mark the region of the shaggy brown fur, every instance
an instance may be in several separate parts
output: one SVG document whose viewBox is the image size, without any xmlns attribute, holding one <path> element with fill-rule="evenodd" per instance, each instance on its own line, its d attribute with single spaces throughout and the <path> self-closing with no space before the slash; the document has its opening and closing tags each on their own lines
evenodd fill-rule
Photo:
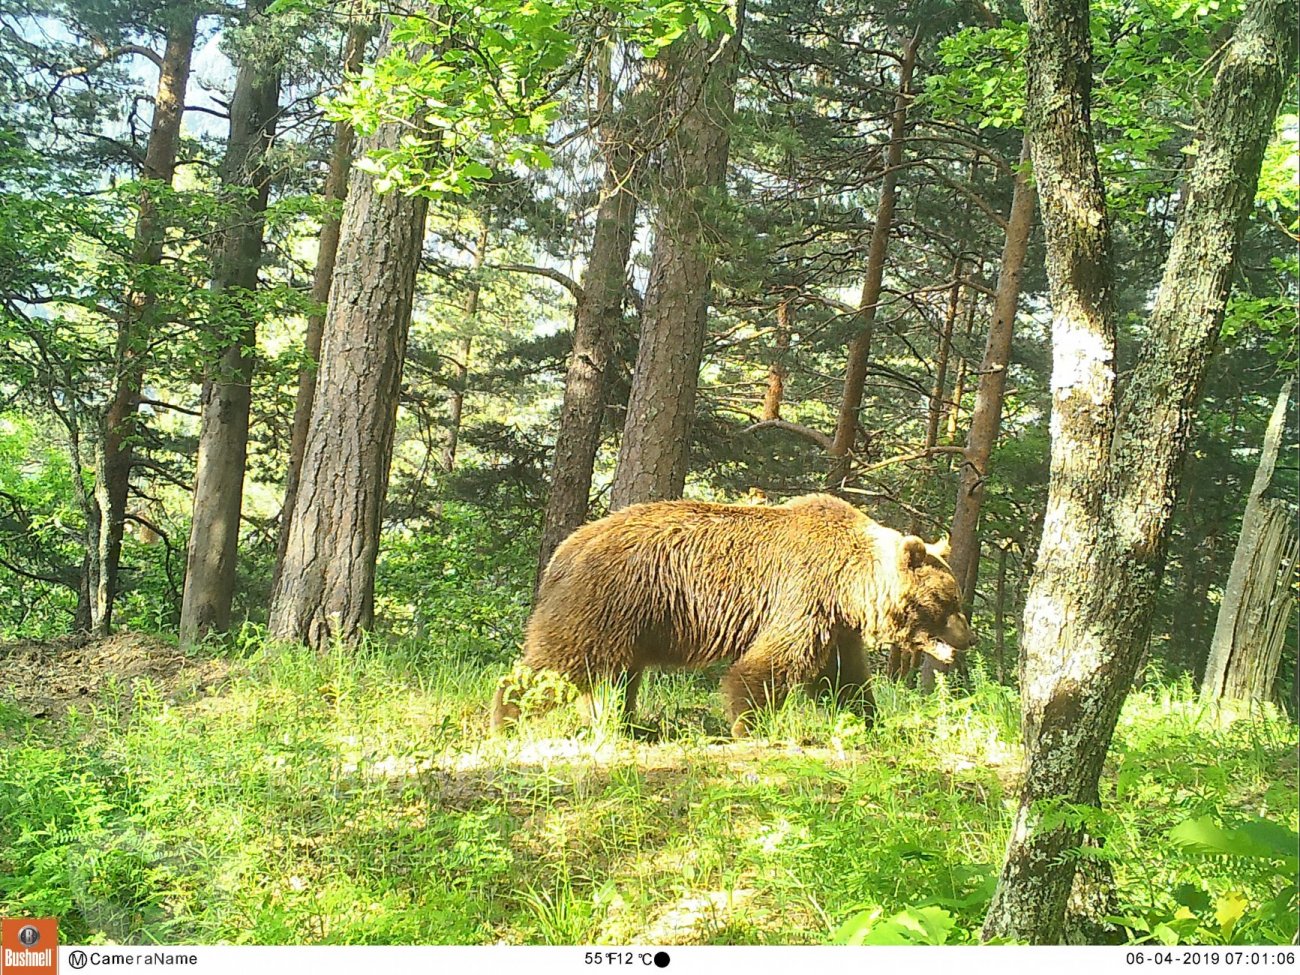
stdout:
<svg viewBox="0 0 1300 975">
<path fill-rule="evenodd" d="M 863 646 L 895 645 L 905 652 L 948 652 L 943 645 L 965 650 L 974 638 L 961 610 L 957 584 L 942 558 L 947 549 L 881 526 L 845 502 L 827 495 L 810 495 L 773 507 L 678 501 L 634 505 L 577 530 L 557 548 L 547 568 L 526 633 L 523 663 L 531 668 L 557 670 L 589 698 L 593 681 L 604 678 L 623 684 L 624 719 L 630 721 L 644 668 L 694 668 L 721 661 L 733 662 L 722 683 L 734 735 L 745 735 L 753 710 L 780 705 L 791 687 L 803 685 L 814 691 L 832 690 L 846 704 L 857 703 L 868 717 L 874 706 L 868 684 L 869 670 Z M 517 684 L 507 677 L 497 689 L 492 716 L 494 728 L 518 718 Z"/>
</svg>

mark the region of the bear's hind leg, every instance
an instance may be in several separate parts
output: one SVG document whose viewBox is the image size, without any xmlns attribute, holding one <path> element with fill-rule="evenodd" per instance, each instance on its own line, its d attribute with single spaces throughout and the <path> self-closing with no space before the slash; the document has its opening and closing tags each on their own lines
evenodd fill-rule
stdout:
<svg viewBox="0 0 1300 975">
<path fill-rule="evenodd" d="M 829 642 L 824 642 L 813 635 L 772 629 L 759 634 L 750 647 L 723 677 L 722 685 L 727 707 L 727 717 L 732 723 L 732 734 L 737 737 L 746 736 L 751 729 L 753 711 L 779 708 L 784 702 L 791 687 L 808 683 L 827 670 L 833 647 Z"/>
<path fill-rule="evenodd" d="M 870 684 L 871 671 L 860 637 L 856 634 L 850 634 L 840 638 L 833 650 L 827 667 L 806 689 L 816 697 L 833 694 L 837 707 L 848 710 L 861 716 L 869 726 L 874 718 L 875 704 Z"/>
<path fill-rule="evenodd" d="M 751 651 L 730 668 L 722 678 L 722 687 L 726 705 L 726 713 L 734 738 L 746 737 L 752 728 L 753 716 L 757 710 L 778 708 L 783 704 L 792 682 L 784 669 L 762 654 L 755 654 Z"/>
<path fill-rule="evenodd" d="M 626 673 L 623 680 L 623 698 L 622 723 L 625 728 L 632 726 L 634 720 L 637 697 L 643 675 L 643 671 L 639 669 L 633 669 Z"/>
</svg>

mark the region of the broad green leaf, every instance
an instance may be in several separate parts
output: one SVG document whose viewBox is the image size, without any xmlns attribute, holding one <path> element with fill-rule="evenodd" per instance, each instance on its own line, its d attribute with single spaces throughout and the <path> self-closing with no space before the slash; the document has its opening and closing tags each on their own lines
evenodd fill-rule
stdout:
<svg viewBox="0 0 1300 975">
<path fill-rule="evenodd" d="M 1215 900 L 1215 917 L 1225 937 L 1229 936 L 1232 930 L 1245 913 L 1249 905 L 1246 899 L 1240 893 L 1233 891 Z"/>
</svg>

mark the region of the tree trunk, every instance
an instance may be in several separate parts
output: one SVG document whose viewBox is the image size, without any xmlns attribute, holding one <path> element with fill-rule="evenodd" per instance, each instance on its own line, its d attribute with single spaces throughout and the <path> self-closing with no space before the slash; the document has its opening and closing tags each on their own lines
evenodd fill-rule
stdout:
<svg viewBox="0 0 1300 975">
<path fill-rule="evenodd" d="M 1289 378 L 1279 395 L 1265 437 L 1262 454 L 1248 497 L 1238 542 L 1218 616 L 1201 693 L 1207 699 L 1227 698 L 1263 701 L 1270 699 L 1293 601 L 1290 590 L 1294 581 L 1298 541 L 1294 505 L 1283 499 L 1268 497 L 1284 430 L 1292 384 Z"/>
<path fill-rule="evenodd" d="M 141 390 L 155 298 L 146 288 L 135 286 L 128 292 L 117 328 L 115 351 L 115 384 L 102 431 L 102 454 L 97 449 L 95 509 L 88 522 L 87 578 L 82 590 L 86 605 L 84 611 L 79 607 L 77 620 L 87 622 L 94 635 L 108 634 L 117 591 L 122 539 L 137 428 L 137 408 Z M 196 30 L 196 15 L 186 12 L 168 30 L 157 86 L 148 142 L 140 176 L 143 180 L 130 259 L 135 273 L 161 263 L 166 225 L 160 215 L 152 184 L 172 185 L 183 116 L 184 97 L 189 76 Z"/>
<path fill-rule="evenodd" d="M 449 415 L 447 437 L 441 461 L 442 470 L 448 474 L 454 469 L 460 434 L 466 386 L 474 338 L 477 328 L 481 288 L 480 273 L 485 262 L 488 246 L 489 223 L 485 220 L 481 223 L 472 260 L 470 281 L 466 290 L 464 310 L 464 328 L 468 331 L 461 339 L 458 358 L 454 363 L 454 375 L 449 404 Z"/>
<path fill-rule="evenodd" d="M 353 643 L 372 624 L 374 576 L 390 464 L 403 363 L 427 209 L 425 200 L 395 192 L 378 194 L 371 176 L 355 178 L 345 205 L 337 264 L 323 334 L 320 369 L 305 448 L 301 480 L 282 571 L 271 596 L 270 630 L 273 636 L 321 648 L 334 638 Z M 387 123 L 359 143 L 361 154 L 395 148 L 405 129 L 400 123 Z"/>
<path fill-rule="evenodd" d="M 958 423 L 966 388 L 968 365 L 965 357 L 961 356 L 958 360 L 953 385 L 953 394 L 947 414 L 946 423 L 946 442 L 950 445 L 955 445 L 957 439 Z M 963 348 L 969 348 L 972 337 L 976 313 L 980 303 L 978 294 L 972 294 L 967 306 L 963 333 L 964 337 Z"/>
<path fill-rule="evenodd" d="M 919 38 L 919 29 L 905 47 L 899 70 L 899 79 L 876 215 L 869 247 L 867 268 L 857 312 L 857 331 L 848 348 L 844 386 L 830 454 L 830 467 L 827 484 L 832 489 L 841 486 L 849 474 L 868 368 L 889 240 L 892 232 L 898 177 L 907 122 L 907 112 L 911 97 L 910 89 Z"/>
<path fill-rule="evenodd" d="M 965 605 L 973 605 L 981 551 L 978 523 L 991 456 L 998 437 L 1024 265 L 1036 201 L 1036 192 L 1027 175 L 1029 148 L 1027 139 L 1022 146 L 1020 169 L 1016 172 L 992 317 L 984 351 L 963 460 L 951 532 L 949 564 L 961 588 Z M 927 692 L 933 688 L 935 672 L 948 672 L 954 664 L 940 663 L 928 655 L 921 660 L 920 686 Z"/>
<path fill-rule="evenodd" d="M 319 366 L 320 350 L 326 307 L 329 299 L 338 249 L 341 218 L 341 205 L 346 196 L 355 138 L 353 127 L 345 121 L 338 121 L 334 128 L 334 140 L 323 190 L 325 203 L 340 206 L 339 210 L 329 210 L 322 223 L 316 264 L 313 275 L 311 298 L 320 310 L 308 317 L 305 338 L 305 355 L 308 361 L 300 371 L 291 437 L 272 588 L 279 577 L 288 541 L 288 531 L 297 497 L 303 456 Z M 346 35 L 343 71 L 351 76 L 360 70 L 371 27 L 369 23 L 353 22 Z"/>
<path fill-rule="evenodd" d="M 994 610 L 995 660 L 995 674 L 999 684 L 1005 683 L 1006 678 L 1005 657 L 1005 612 L 1008 548 L 1004 543 L 999 548 Z"/>
<path fill-rule="evenodd" d="M 953 264 L 953 282 L 950 292 L 936 357 L 934 377 L 928 404 L 925 449 L 930 450 L 936 446 L 940 421 L 944 406 L 944 395 L 946 391 L 947 370 L 951 352 L 951 341 L 962 295 L 961 280 L 963 261 L 959 257 Z"/>
<path fill-rule="evenodd" d="M 536 578 L 538 585 L 556 547 L 587 519 L 593 470 L 600 443 L 608 363 L 622 316 L 626 269 L 635 230 L 638 201 L 637 190 L 645 160 L 644 150 L 634 147 L 627 119 L 615 122 L 612 83 L 609 73 L 609 45 L 603 52 L 597 115 L 606 122 L 599 128 L 605 167 L 593 236 L 575 312 L 573 339 L 564 388 L 564 397 L 553 456 L 539 548 Z M 637 83 L 624 111 L 628 112 L 645 93 L 643 81 Z"/>
<path fill-rule="evenodd" d="M 969 606 L 973 599 L 974 564 L 978 561 L 978 523 L 991 454 L 998 438 L 1015 322 L 1028 243 L 1031 233 L 1037 193 L 1027 173 L 1029 148 L 1027 139 L 1021 152 L 1021 166 L 1016 172 L 992 317 L 980 370 L 975 402 L 972 413 L 951 531 L 952 550 L 949 561 L 955 576 L 964 586 L 964 601 Z"/>
<path fill-rule="evenodd" d="M 202 388 L 202 411 L 180 629 L 181 646 L 192 646 L 208 633 L 228 629 L 233 600 L 256 342 L 256 315 L 248 299 L 257 286 L 263 243 L 264 216 L 269 194 L 269 174 L 264 160 L 275 130 L 280 82 L 278 59 L 249 56 L 239 65 L 230 110 L 230 131 L 221 179 L 233 214 L 213 259 L 212 291 L 220 307 L 229 310 L 214 327 L 225 330 L 233 319 L 236 324 L 216 364 L 210 367 Z M 250 21 L 260 17 L 265 6 L 262 0 L 254 0 L 245 8 Z"/>
<path fill-rule="evenodd" d="M 666 114 L 679 120 L 666 148 L 649 279 L 641 319 L 639 346 L 611 498 L 611 508 L 681 495 L 688 465 L 699 369 L 703 351 L 716 235 L 712 196 L 724 188 L 735 91 L 735 78 L 744 24 L 744 1 L 737 2 L 735 29 L 716 56 L 711 55 L 710 44 L 693 31 L 669 47 L 664 93 Z"/>
<path fill-rule="evenodd" d="M 448 474 L 454 470 L 462 421 L 465 393 L 470 361 L 473 349 L 473 336 L 465 336 L 460 341 L 457 358 L 453 362 L 454 370 L 448 405 L 449 412 L 447 434 L 441 459 L 441 469 Z M 473 285 L 467 296 L 467 316 L 476 315 L 479 292 L 479 285 Z"/>
<path fill-rule="evenodd" d="M 1085 0 L 1032 0 L 1028 5 L 1030 38 L 1027 120 L 1044 217 L 1053 312 L 1053 391 L 1051 475 L 1042 541 L 1025 609 L 1021 664 L 1027 770 L 1004 864 L 984 927 L 984 935 L 1040 943 L 1061 942 L 1080 832 L 1047 812 L 1071 805 L 1096 805 L 1099 776 L 1118 715 L 1146 643 L 1188 434 L 1211 352 L 1220 328 L 1244 219 L 1253 202 L 1259 167 L 1294 60 L 1297 0 L 1252 0 L 1224 54 L 1201 120 L 1200 143 L 1143 348 L 1118 410 L 1115 401 L 1115 326 L 1111 297 L 1110 237 L 1090 124 L 1091 45 Z"/>
<path fill-rule="evenodd" d="M 769 368 L 761 417 L 762 421 L 779 420 L 782 406 L 787 368 L 785 360 L 790 344 L 791 321 L 789 299 L 783 299 L 777 305 L 777 321 L 773 355 Z"/>
</svg>

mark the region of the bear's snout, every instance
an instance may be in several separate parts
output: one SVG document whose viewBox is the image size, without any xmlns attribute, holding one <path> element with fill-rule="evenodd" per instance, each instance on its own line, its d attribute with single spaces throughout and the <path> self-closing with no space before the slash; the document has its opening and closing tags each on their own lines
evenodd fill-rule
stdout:
<svg viewBox="0 0 1300 975">
<path fill-rule="evenodd" d="M 941 639 L 960 651 L 967 650 L 977 642 L 977 638 L 965 615 L 960 613 L 955 613 L 950 616 Z"/>
</svg>

